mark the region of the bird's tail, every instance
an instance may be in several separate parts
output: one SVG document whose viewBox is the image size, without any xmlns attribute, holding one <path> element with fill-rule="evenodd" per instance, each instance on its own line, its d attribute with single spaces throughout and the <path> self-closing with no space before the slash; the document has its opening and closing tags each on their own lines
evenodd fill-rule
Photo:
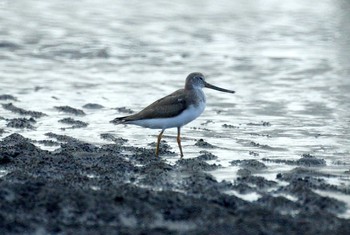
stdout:
<svg viewBox="0 0 350 235">
<path fill-rule="evenodd" d="M 112 123 L 117 125 L 118 124 L 122 124 L 126 122 L 126 118 L 129 116 L 126 116 L 122 117 L 118 117 L 110 121 Z"/>
</svg>

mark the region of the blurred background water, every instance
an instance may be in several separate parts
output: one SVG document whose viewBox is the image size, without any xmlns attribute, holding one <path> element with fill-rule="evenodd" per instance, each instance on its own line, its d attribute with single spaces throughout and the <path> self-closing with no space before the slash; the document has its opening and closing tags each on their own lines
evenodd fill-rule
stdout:
<svg viewBox="0 0 350 235">
<path fill-rule="evenodd" d="M 185 78 L 190 72 L 199 71 L 207 75 L 207 81 L 215 85 L 235 90 L 235 95 L 206 90 L 208 107 L 201 117 L 183 128 L 182 134 L 185 157 L 196 157 L 202 149 L 194 145 L 198 139 L 202 138 L 216 147 L 208 150 L 219 157 L 218 163 L 226 167 L 213 173 L 219 179 L 231 180 L 235 178 L 237 169 L 229 164 L 230 160 L 271 158 L 286 159 L 298 159 L 301 154 L 309 153 L 328 161 L 323 170 L 340 176 L 340 182 L 335 183 L 349 185 L 349 174 L 344 173 L 350 166 L 350 2 L 343 0 L 304 1 L 300 0 L 266 0 L 230 1 L 192 0 L 167 1 L 157 0 L 148 1 L 84 0 L 79 1 L 57 0 L 46 1 L 32 0 L 20 1 L 0 0 L 0 94 L 10 94 L 18 98 L 14 105 L 26 109 L 44 112 L 48 115 L 38 120 L 35 130 L 7 128 L 5 120 L 0 120 L 0 125 L 5 131 L 1 138 L 15 132 L 37 140 L 48 139 L 44 134 L 50 131 L 59 134 L 66 134 L 96 144 L 109 143 L 99 137 L 102 132 L 129 139 L 128 145 L 143 147 L 156 140 L 157 131 L 133 126 L 113 126 L 109 121 L 126 113 L 117 112 L 116 107 L 124 107 L 138 111 L 155 100 L 183 86 Z M 86 110 L 87 116 L 75 118 L 90 123 L 87 128 L 61 130 L 64 125 L 56 122 L 69 115 L 57 111 L 54 106 L 68 105 L 77 109 L 88 103 L 97 103 L 103 105 L 104 109 Z M 290 170 L 290 166 L 272 164 L 263 176 L 275 178 L 277 171 Z M 177 153 L 176 130 L 167 130 L 165 139 Z M 13 118 L 19 116 L 0 107 L 0 117 Z M 176 160 L 179 156 L 164 156 L 170 161 Z"/>
</svg>

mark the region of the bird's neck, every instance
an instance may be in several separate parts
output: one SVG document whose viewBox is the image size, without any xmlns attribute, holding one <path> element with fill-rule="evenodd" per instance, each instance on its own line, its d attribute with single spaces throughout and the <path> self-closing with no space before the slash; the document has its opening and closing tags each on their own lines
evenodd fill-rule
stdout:
<svg viewBox="0 0 350 235">
<path fill-rule="evenodd" d="M 206 98 L 204 93 L 202 89 L 198 88 L 197 89 L 193 89 L 193 91 L 192 91 L 195 95 L 196 103 L 204 103 L 205 105 L 206 101 Z"/>
</svg>

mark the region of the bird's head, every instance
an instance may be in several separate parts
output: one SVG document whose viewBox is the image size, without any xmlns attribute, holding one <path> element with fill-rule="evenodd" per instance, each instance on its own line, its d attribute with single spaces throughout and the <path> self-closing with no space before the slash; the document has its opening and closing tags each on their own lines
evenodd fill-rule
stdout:
<svg viewBox="0 0 350 235">
<path fill-rule="evenodd" d="M 186 79 L 185 89 L 189 89 L 187 90 L 194 89 L 201 89 L 205 87 L 208 88 L 223 92 L 231 93 L 235 93 L 235 91 L 229 90 L 215 86 L 210 84 L 205 81 L 205 77 L 202 73 L 196 72 L 192 72 L 194 73 L 189 74 Z"/>
</svg>

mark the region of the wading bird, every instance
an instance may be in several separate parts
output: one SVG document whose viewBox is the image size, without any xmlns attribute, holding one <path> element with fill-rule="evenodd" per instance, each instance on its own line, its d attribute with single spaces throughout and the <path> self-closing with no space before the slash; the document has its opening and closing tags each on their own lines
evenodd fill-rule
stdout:
<svg viewBox="0 0 350 235">
<path fill-rule="evenodd" d="M 183 157 L 183 152 L 182 150 L 180 133 L 181 127 L 199 117 L 204 110 L 206 105 L 206 100 L 204 92 L 202 90 L 204 87 L 227 93 L 235 93 L 234 91 L 221 88 L 210 84 L 205 81 L 205 77 L 202 73 L 194 72 L 187 76 L 184 88 L 176 91 L 156 101 L 137 113 L 132 115 L 116 118 L 110 122 L 117 124 L 131 124 L 154 129 L 161 129 L 160 135 L 158 135 L 156 151 L 156 156 L 159 156 L 159 147 L 161 139 L 165 129 L 177 127 L 177 141 L 179 148 L 181 157 Z"/>
</svg>

